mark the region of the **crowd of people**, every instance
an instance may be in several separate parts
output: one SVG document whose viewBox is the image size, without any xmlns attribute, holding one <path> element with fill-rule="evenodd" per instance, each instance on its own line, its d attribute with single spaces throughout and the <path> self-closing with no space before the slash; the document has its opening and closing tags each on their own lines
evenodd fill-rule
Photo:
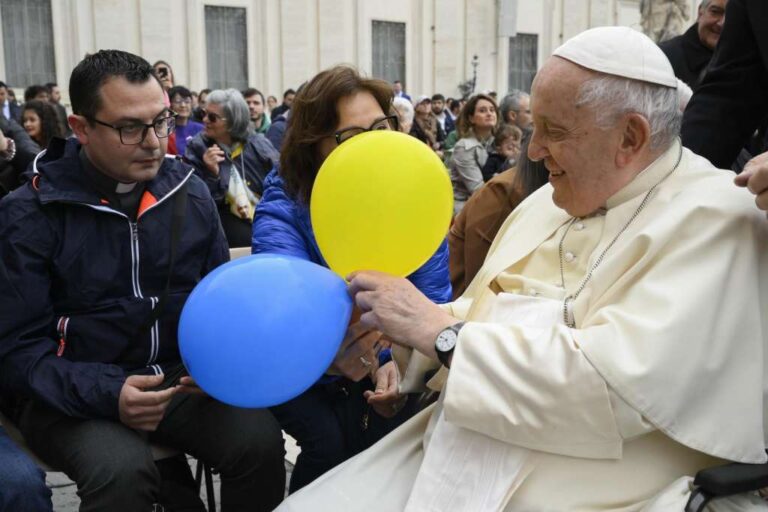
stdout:
<svg viewBox="0 0 768 512">
<path fill-rule="evenodd" d="M 691 475 L 722 462 L 765 463 L 765 305 L 768 301 L 768 221 L 768 157 L 764 123 L 768 115 L 768 39 L 756 27 L 768 21 L 759 0 L 703 0 L 697 21 L 686 33 L 659 46 L 631 28 L 605 27 L 585 31 L 559 47 L 537 73 L 531 92 L 511 91 L 499 101 L 491 91 L 464 98 L 406 94 L 402 83 L 364 77 L 353 66 L 333 66 L 283 94 L 282 103 L 254 88 L 193 91 L 177 83 L 171 65 L 113 49 L 85 56 L 70 74 L 68 115 L 56 84 L 27 87 L 22 105 L 0 81 L 0 409 L 18 428 L 31 452 L 76 481 L 82 510 L 204 510 L 183 454 L 190 454 L 221 474 L 221 510 L 348 511 L 679 510 L 692 503 Z M 241 409 L 221 403 L 201 390 L 182 365 L 176 332 L 182 307 L 197 282 L 230 258 L 230 248 L 249 247 L 252 254 L 280 254 L 326 265 L 316 242 L 309 213 L 314 181 L 324 160 L 348 139 L 372 130 L 399 130 L 418 139 L 443 160 L 454 191 L 454 217 L 445 241 L 417 271 L 403 279 L 364 269 L 347 277 L 356 308 L 339 352 L 323 376 L 302 395 L 269 409 Z M 52 510 L 43 473 L 0 428 L 0 511 Z M 707 511 L 758 510 L 766 506 L 757 493 L 744 492 L 710 502 Z M 300 450 L 285 499 L 283 431 L 296 438 Z M 173 448 L 182 454 L 155 462 L 149 445 Z"/>
</svg>

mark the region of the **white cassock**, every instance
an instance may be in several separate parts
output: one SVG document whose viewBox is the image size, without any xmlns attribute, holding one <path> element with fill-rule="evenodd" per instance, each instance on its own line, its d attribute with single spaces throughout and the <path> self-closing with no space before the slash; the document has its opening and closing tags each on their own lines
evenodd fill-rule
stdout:
<svg viewBox="0 0 768 512">
<path fill-rule="evenodd" d="M 607 202 L 605 211 L 574 221 L 553 203 L 551 186 L 541 188 L 514 211 L 497 236 L 484 265 L 463 297 L 449 306 L 452 314 L 467 321 L 459 336 L 450 372 L 442 370 L 429 385 L 442 387 L 441 400 L 362 453 L 329 472 L 288 499 L 278 511 L 412 512 L 481 511 L 681 511 L 689 494 L 690 475 L 726 460 L 753 463 L 766 461 L 764 427 L 768 317 L 768 220 L 755 206 L 751 194 L 732 185 L 733 175 L 684 149 L 679 167 L 669 176 L 681 152 L 678 142 Z M 401 382 L 407 390 L 418 386 L 432 363 L 414 351 Z M 711 502 L 710 510 L 764 510 L 765 503 L 750 495 Z M 616 239 L 573 304 L 574 329 L 563 324 L 563 298 L 574 294 L 612 240 Z M 659 182 L 642 211 L 623 230 L 651 188 Z"/>
</svg>

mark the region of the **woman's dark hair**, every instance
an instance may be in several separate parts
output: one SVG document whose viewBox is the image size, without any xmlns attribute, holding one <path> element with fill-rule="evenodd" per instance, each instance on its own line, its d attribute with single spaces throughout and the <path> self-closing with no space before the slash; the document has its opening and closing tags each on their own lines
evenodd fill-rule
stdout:
<svg viewBox="0 0 768 512">
<path fill-rule="evenodd" d="M 40 119 L 41 127 L 41 131 L 38 143 L 43 148 L 47 147 L 50 141 L 54 137 L 63 137 L 57 115 L 55 110 L 50 103 L 39 100 L 30 100 L 24 104 L 22 115 L 24 111 L 30 110 L 35 112 Z"/>
<path fill-rule="evenodd" d="M 477 104 L 480 100 L 484 100 L 490 102 L 498 113 L 498 109 L 495 100 L 491 97 L 485 94 L 477 94 L 470 98 L 461 110 L 457 119 L 456 125 L 459 138 L 464 138 L 469 136 L 472 132 L 472 127 L 470 119 L 475 113 L 475 111 Z"/>
<path fill-rule="evenodd" d="M 544 164 L 543 160 L 533 161 L 528 156 L 528 148 L 530 141 L 530 137 L 526 137 L 523 142 L 517 166 L 514 188 L 518 189 L 522 191 L 522 197 L 525 198 L 537 190 L 548 182 L 549 173 Z"/>
<path fill-rule="evenodd" d="M 192 99 L 192 94 L 190 90 L 183 86 L 174 86 L 168 90 L 168 97 L 170 101 L 173 101 L 174 96 L 178 95 L 183 98 L 187 98 Z"/>
<path fill-rule="evenodd" d="M 152 67 L 153 71 L 159 66 L 163 66 L 167 68 L 167 72 L 170 76 L 171 82 L 175 82 L 174 78 L 174 74 L 171 66 L 166 61 L 162 60 L 159 60 L 152 64 Z M 158 78 L 164 78 L 164 76 L 159 76 L 159 71 L 158 74 Z"/>
<path fill-rule="evenodd" d="M 341 65 L 322 71 L 301 87 L 294 100 L 288 122 L 286 135 L 280 159 L 280 173 L 285 183 L 288 193 L 308 205 L 315 178 L 323 161 L 318 150 L 318 145 L 324 138 L 333 136 L 339 122 L 338 103 L 342 98 L 361 92 L 368 92 L 373 96 L 385 114 L 392 113 L 393 90 L 387 81 L 362 77 L 355 68 Z"/>
<path fill-rule="evenodd" d="M 146 60 L 136 55 L 118 50 L 101 50 L 95 53 L 87 55 L 74 69 L 71 75 L 69 85 L 69 92 L 73 113 L 84 116 L 90 120 L 94 118 L 101 107 L 100 87 L 110 78 L 121 76 L 131 83 L 140 84 L 152 79 L 157 80 L 158 84 L 162 86 L 155 76 L 151 67 Z"/>
</svg>

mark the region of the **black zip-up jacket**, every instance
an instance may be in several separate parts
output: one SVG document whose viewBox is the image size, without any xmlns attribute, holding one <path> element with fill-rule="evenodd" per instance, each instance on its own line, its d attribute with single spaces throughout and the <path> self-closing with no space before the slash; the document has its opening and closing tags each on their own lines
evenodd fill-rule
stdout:
<svg viewBox="0 0 768 512">
<path fill-rule="evenodd" d="M 180 362 L 176 332 L 180 312 L 190 291 L 208 272 L 228 260 L 228 251 L 215 204 L 206 186 L 187 166 L 167 157 L 154 180 L 147 182 L 136 222 L 108 205 L 85 180 L 79 156 L 79 142 L 56 140 L 33 164 L 36 174 L 32 181 L 0 200 L 0 391 L 10 399 L 29 398 L 40 400 L 66 414 L 84 418 L 118 418 L 118 396 L 128 373 L 154 374 Z M 162 314 L 150 329 L 143 329 L 165 288 L 169 264 L 171 217 L 177 192 L 187 189 L 186 213 L 177 249 L 168 299 Z"/>
</svg>

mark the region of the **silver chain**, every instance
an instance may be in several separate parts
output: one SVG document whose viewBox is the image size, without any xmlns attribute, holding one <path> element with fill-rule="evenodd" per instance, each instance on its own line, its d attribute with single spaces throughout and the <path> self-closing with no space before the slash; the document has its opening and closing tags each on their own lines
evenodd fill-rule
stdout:
<svg viewBox="0 0 768 512">
<path fill-rule="evenodd" d="M 656 183 L 649 190 L 638 207 L 619 232 L 602 252 L 590 269 L 578 288 L 575 293 L 566 296 L 563 302 L 563 316 L 564 322 L 568 327 L 575 328 L 575 320 L 570 313 L 570 307 L 584 289 L 595 271 L 603 261 L 607 253 L 613 246 L 621 235 L 627 230 L 631 223 L 635 220 L 646 205 L 655 189 L 675 171 L 679 165 L 682 157 L 682 147 L 681 145 L 676 163 L 671 170 Z M 575 216 L 569 223 L 559 243 L 559 259 L 562 288 L 565 289 L 564 271 L 563 264 L 563 245 L 566 235 L 577 218 Z"/>
</svg>

